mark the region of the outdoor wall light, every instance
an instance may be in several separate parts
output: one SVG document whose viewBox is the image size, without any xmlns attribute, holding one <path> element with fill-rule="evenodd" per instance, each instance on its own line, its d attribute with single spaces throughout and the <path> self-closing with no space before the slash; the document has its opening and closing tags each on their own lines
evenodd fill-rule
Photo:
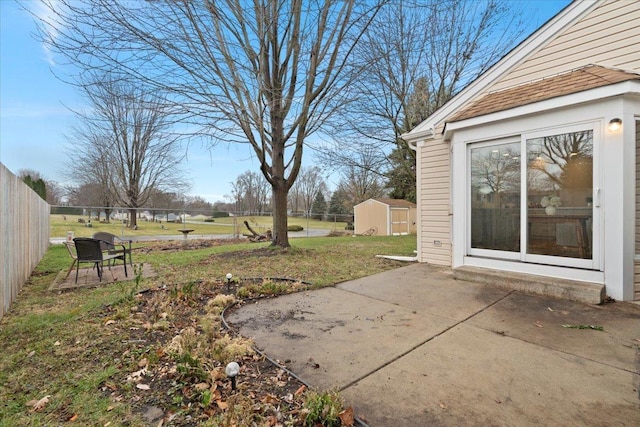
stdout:
<svg viewBox="0 0 640 427">
<path fill-rule="evenodd" d="M 230 284 L 233 277 L 234 276 L 230 273 L 228 273 L 226 274 L 227 288 L 227 293 L 230 293 Z"/>
<path fill-rule="evenodd" d="M 622 125 L 622 120 L 619 118 L 614 118 L 609 121 L 608 126 L 608 130 L 612 132 L 615 132 L 621 129 Z"/>
<path fill-rule="evenodd" d="M 236 391 L 236 376 L 238 375 L 240 368 L 238 363 L 236 362 L 231 362 L 226 366 L 225 371 L 226 375 L 231 379 L 232 390 Z"/>
</svg>

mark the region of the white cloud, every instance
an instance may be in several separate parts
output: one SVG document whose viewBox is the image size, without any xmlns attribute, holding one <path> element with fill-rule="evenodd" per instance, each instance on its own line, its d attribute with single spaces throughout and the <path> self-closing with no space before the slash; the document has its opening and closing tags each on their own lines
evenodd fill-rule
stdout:
<svg viewBox="0 0 640 427">
<path fill-rule="evenodd" d="M 42 26 L 46 32 L 46 38 L 53 42 L 57 40 L 60 34 L 59 28 L 60 24 L 55 13 L 53 11 L 54 6 L 58 8 L 62 7 L 62 3 L 55 2 L 55 0 L 48 0 L 46 1 L 33 3 L 29 3 L 30 8 L 29 11 L 39 21 L 38 24 Z M 42 43 L 42 47 L 45 61 L 52 67 L 56 65 L 53 52 L 49 47 L 47 43 Z"/>
<path fill-rule="evenodd" d="M 48 105 L 23 105 L 3 106 L 0 111 L 0 115 L 3 118 L 12 118 L 16 119 L 23 118 L 46 118 L 54 116 L 67 116 L 72 114 L 68 109 L 61 105 L 56 106 Z"/>
</svg>

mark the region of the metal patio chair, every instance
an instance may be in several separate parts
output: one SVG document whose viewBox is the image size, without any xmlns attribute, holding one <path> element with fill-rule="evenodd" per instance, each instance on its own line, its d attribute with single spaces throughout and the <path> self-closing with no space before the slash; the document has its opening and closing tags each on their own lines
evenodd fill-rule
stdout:
<svg viewBox="0 0 640 427">
<path fill-rule="evenodd" d="M 124 245 L 121 245 L 123 250 L 118 253 L 110 254 L 103 251 L 103 247 L 111 245 L 109 243 L 97 239 L 89 238 L 73 238 L 77 257 L 76 262 L 76 275 L 75 282 L 77 283 L 79 268 L 80 263 L 92 263 L 97 270 L 100 283 L 102 278 L 104 263 L 106 260 L 109 267 L 111 260 L 122 259 L 124 264 L 125 277 L 128 277 L 126 262 L 125 257 L 126 257 Z"/>
<path fill-rule="evenodd" d="M 75 243 L 71 241 L 65 241 L 64 243 L 73 261 L 66 274 L 64 278 L 64 280 L 66 280 L 77 262 L 77 255 L 75 247 Z"/>
<path fill-rule="evenodd" d="M 133 268 L 132 257 L 132 249 L 131 247 L 132 241 L 130 240 L 123 239 L 111 233 L 105 232 L 95 232 L 92 237 L 94 238 L 108 243 L 108 245 L 103 244 L 103 251 L 106 251 L 109 255 L 118 254 L 124 254 L 124 260 L 126 264 L 127 254 L 129 258 L 129 263 Z M 122 249 L 115 247 L 120 245 Z"/>
</svg>

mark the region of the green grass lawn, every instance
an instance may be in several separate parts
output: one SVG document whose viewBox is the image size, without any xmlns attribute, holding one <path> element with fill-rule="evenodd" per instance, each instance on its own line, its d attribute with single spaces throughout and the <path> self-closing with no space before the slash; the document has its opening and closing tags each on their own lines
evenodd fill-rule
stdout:
<svg viewBox="0 0 640 427">
<path fill-rule="evenodd" d="M 186 228 L 194 230 L 192 234 L 197 235 L 217 234 L 221 235 L 242 234 L 248 232 L 244 225 L 244 221 L 248 221 L 251 226 L 258 232 L 263 232 L 272 227 L 272 218 L 259 216 L 216 218 L 214 222 L 197 221 L 188 219 L 186 224 L 176 223 L 161 223 L 138 220 L 138 230 L 129 229 L 120 221 L 113 221 L 109 223 L 103 223 L 93 220 L 91 222 L 92 227 L 86 227 L 86 223 L 79 223 L 78 219 L 87 220 L 87 216 L 52 214 L 50 220 L 50 237 L 66 237 L 68 231 L 72 231 L 75 237 L 91 237 L 95 232 L 106 231 L 121 237 L 168 235 L 181 235 L 178 229 Z M 296 217 L 289 217 L 289 225 L 299 225 L 305 229 L 319 229 L 345 231 L 346 222 L 322 221 Z"/>
<path fill-rule="evenodd" d="M 0 426 L 84 425 L 143 426 L 140 398 L 146 394 L 125 378 L 145 365 L 152 393 L 170 400 L 173 409 L 179 416 L 201 417 L 203 425 L 252 425 L 236 421 L 242 417 L 259 418 L 255 408 L 266 404 L 259 390 L 245 390 L 244 396 L 256 395 L 255 401 L 249 401 L 244 412 L 223 410 L 211 402 L 211 391 L 217 385 L 212 376 L 223 362 L 216 354 L 224 354 L 216 343 L 230 339 L 215 327 L 220 319 L 206 316 L 216 289 L 224 289 L 224 276 L 230 272 L 235 278 L 252 277 L 284 277 L 300 279 L 321 287 L 399 267 L 406 264 L 374 257 L 378 254 L 412 255 L 416 245 L 416 236 L 389 237 L 331 237 L 294 239 L 290 249 L 271 248 L 265 243 L 226 244 L 193 250 L 182 250 L 177 243 L 174 248 L 159 247 L 152 243 L 135 245 L 134 263 L 151 263 L 159 276 L 138 283 L 134 280 L 63 292 L 50 291 L 49 287 L 58 273 L 68 267 L 71 260 L 63 245 L 52 245 L 0 324 Z M 179 334 L 191 324 L 193 328 L 192 351 L 178 357 L 167 353 L 166 344 L 159 338 Z M 137 290 L 149 288 L 161 290 L 140 299 Z M 197 372 L 200 377 L 193 379 L 183 372 Z M 46 400 L 37 411 L 33 404 L 42 399 Z M 143 314 L 154 319 L 152 324 L 142 318 Z M 202 382 L 210 389 L 197 391 Z M 235 349 L 239 341 L 231 341 Z"/>
</svg>

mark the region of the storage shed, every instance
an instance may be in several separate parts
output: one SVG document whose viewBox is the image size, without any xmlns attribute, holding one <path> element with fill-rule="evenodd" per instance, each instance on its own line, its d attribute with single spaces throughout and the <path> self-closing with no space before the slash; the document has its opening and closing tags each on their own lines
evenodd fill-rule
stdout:
<svg viewBox="0 0 640 427">
<path fill-rule="evenodd" d="M 395 199 L 372 198 L 354 206 L 354 228 L 355 234 L 384 235 L 406 235 L 412 233 L 416 233 L 416 204 L 405 200 Z"/>
</svg>

